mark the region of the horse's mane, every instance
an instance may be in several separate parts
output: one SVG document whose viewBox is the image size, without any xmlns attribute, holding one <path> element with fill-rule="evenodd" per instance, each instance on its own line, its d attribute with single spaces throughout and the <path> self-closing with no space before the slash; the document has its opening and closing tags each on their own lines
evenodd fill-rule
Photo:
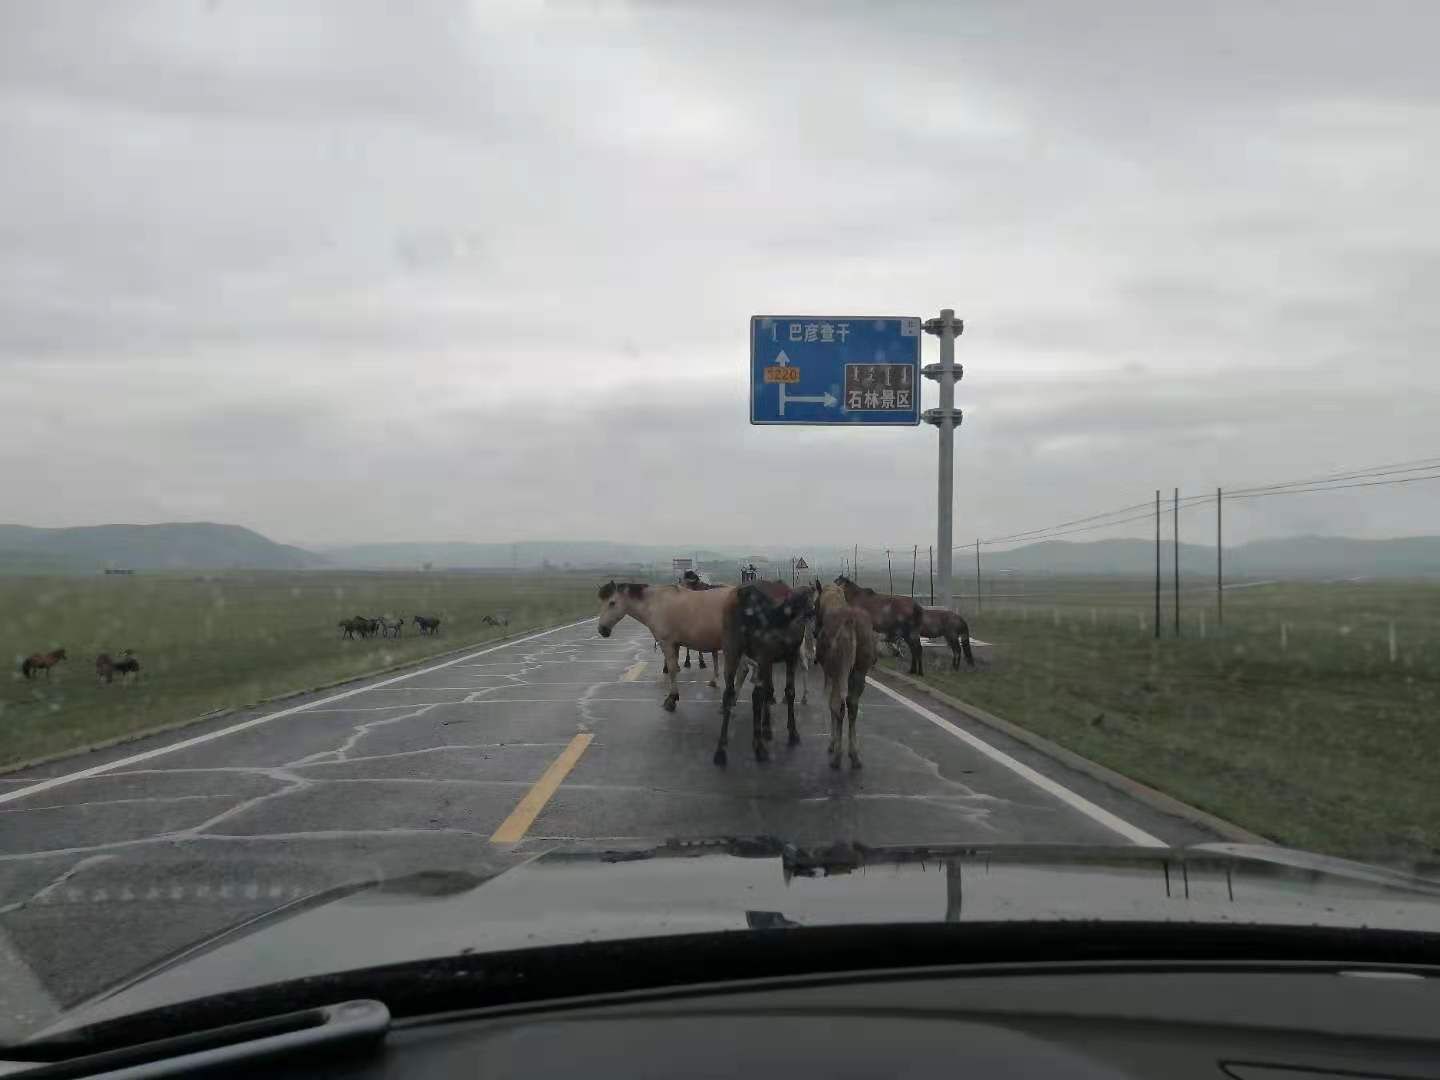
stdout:
<svg viewBox="0 0 1440 1080">
<path fill-rule="evenodd" d="M 617 583 L 612 580 L 599 588 L 597 592 L 598 598 L 602 600 L 608 599 L 618 591 L 622 591 L 630 597 L 638 599 L 644 592 L 648 586 L 644 583 Z"/>
</svg>

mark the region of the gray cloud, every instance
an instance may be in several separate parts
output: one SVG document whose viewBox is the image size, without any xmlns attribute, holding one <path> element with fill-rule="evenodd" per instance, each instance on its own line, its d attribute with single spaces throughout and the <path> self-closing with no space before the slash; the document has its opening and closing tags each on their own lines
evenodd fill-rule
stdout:
<svg viewBox="0 0 1440 1080">
<path fill-rule="evenodd" d="M 0 370 L 10 407 L 0 438 L 0 468 L 47 481 L 12 491 L 5 516 L 38 524 L 217 517 L 297 541 L 578 536 L 660 541 L 920 543 L 933 532 L 934 434 L 924 431 L 769 431 L 745 425 L 746 324 L 756 311 L 852 310 L 924 314 L 952 305 L 967 319 L 957 506 L 964 534 L 997 535 L 1142 499 L 1157 486 L 1200 490 L 1440 453 L 1432 437 L 1440 223 L 1430 181 L 1440 163 L 1440 78 L 1429 54 L 1440 20 L 1431 5 L 1240 4 L 1165 12 L 1146 4 L 751 8 L 733 17 L 704 5 L 245 4 L 49 3 L 0 9 Z M 1235 513 L 1237 536 L 1306 530 L 1386 533 L 1440 530 L 1436 501 L 1415 487 L 1261 502 Z"/>
</svg>

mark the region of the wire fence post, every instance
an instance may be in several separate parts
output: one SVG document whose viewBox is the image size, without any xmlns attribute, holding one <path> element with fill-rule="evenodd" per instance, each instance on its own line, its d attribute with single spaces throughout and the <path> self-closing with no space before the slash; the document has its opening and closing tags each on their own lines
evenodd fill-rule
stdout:
<svg viewBox="0 0 1440 1080">
<path fill-rule="evenodd" d="M 934 606 L 935 601 L 934 584 L 934 561 L 933 557 L 934 553 L 933 544 L 928 549 L 927 559 L 929 583 L 930 605 Z"/>
<path fill-rule="evenodd" d="M 853 547 L 852 564 L 852 569 L 854 580 L 858 585 L 860 582 L 860 577 L 858 553 L 858 543 Z"/>
<path fill-rule="evenodd" d="M 918 545 L 912 545 L 912 578 L 910 592 L 911 599 L 915 597 L 916 581 L 918 570 Z"/>
<path fill-rule="evenodd" d="M 1223 493 L 1222 488 L 1217 487 L 1216 506 L 1217 511 L 1216 530 L 1216 574 L 1217 630 L 1223 626 L 1223 559 L 1222 530 L 1223 512 L 1222 503 Z"/>
<path fill-rule="evenodd" d="M 1156 489 L 1155 496 L 1155 576 L 1154 599 L 1154 638 L 1159 639 L 1161 635 L 1160 627 L 1161 617 L 1161 496 L 1160 489 Z"/>
<path fill-rule="evenodd" d="M 894 595 L 893 574 L 893 570 L 891 560 L 891 552 L 889 548 L 886 548 L 887 571 L 888 583 L 888 591 Z"/>
<path fill-rule="evenodd" d="M 1174 602 L 1174 636 L 1178 639 L 1181 635 L 1180 586 L 1180 568 L 1178 488 L 1174 489 L 1172 534 L 1173 538 L 1174 566 L 1173 582 Z"/>
</svg>

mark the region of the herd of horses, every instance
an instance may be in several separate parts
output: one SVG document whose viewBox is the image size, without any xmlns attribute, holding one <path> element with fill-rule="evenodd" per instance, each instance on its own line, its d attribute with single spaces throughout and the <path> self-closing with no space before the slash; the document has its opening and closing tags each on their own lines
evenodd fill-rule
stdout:
<svg viewBox="0 0 1440 1080">
<path fill-rule="evenodd" d="M 400 638 L 406 620 L 402 617 L 391 618 L 386 616 L 368 617 L 358 615 L 348 619 L 340 620 L 337 624 L 343 638 L 372 638 L 376 636 Z M 412 621 L 422 636 L 438 634 L 441 622 L 439 618 L 415 615 Z M 488 625 L 504 625 L 487 615 L 483 621 Z"/>
<path fill-rule="evenodd" d="M 823 671 L 830 718 L 829 764 L 839 769 L 847 749 L 851 768 L 861 768 L 856 729 L 859 705 L 867 675 L 876 662 L 880 640 L 906 643 L 912 674 L 923 675 L 923 638 L 944 639 L 951 647 L 953 668 L 959 668 L 961 657 L 974 667 L 968 624 L 956 613 L 943 609 L 927 609 L 908 596 L 877 593 L 841 575 L 829 586 L 818 581 L 795 589 L 780 581 L 751 582 L 737 586 L 707 584 L 691 570 L 675 585 L 609 582 L 599 588 L 598 633 L 609 638 L 616 624 L 629 615 L 647 627 L 663 652 L 668 691 L 662 707 L 674 712 L 679 699 L 679 650 L 699 652 L 701 668 L 708 652 L 717 673 L 721 653 L 725 655 L 720 734 L 712 760 L 725 766 L 731 714 L 739 691 L 752 670 L 752 750 L 757 761 L 769 760 L 768 742 L 773 741 L 774 666 L 784 662 L 788 744 L 800 743 L 795 714 L 795 675 L 798 667 L 807 672 L 812 659 Z"/>
<path fill-rule="evenodd" d="M 118 659 L 104 652 L 97 655 L 95 662 L 97 677 L 106 683 L 112 683 L 116 674 L 122 676 L 122 682 L 130 675 L 138 677 L 141 665 L 132 650 L 126 649 Z M 54 667 L 68 658 L 64 647 L 45 653 L 35 653 L 24 659 L 20 667 L 21 675 L 27 679 L 36 678 L 42 671 L 49 678 Z"/>
</svg>

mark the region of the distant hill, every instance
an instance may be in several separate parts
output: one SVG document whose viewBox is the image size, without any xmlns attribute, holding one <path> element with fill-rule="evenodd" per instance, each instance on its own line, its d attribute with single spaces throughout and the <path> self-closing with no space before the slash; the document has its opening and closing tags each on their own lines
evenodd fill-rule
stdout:
<svg viewBox="0 0 1440 1080">
<path fill-rule="evenodd" d="M 1251 542 L 1224 549 L 1224 565 L 1227 578 L 1272 578 L 1417 577 L 1440 576 L 1440 537 L 1428 536 L 1380 540 L 1311 536 Z M 986 572 L 1016 571 L 1026 573 L 1148 575 L 1154 572 L 1155 549 L 1153 538 L 1100 540 L 1088 542 L 1047 541 L 1009 550 L 983 553 Z M 1181 575 L 1213 575 L 1216 569 L 1214 546 L 1180 544 Z M 1167 573 L 1173 564 L 1172 541 L 1162 540 L 1162 565 Z"/>
<path fill-rule="evenodd" d="M 319 548 L 331 565 L 344 568 L 411 569 L 430 563 L 436 568 L 533 569 L 545 566 L 587 568 L 622 567 L 640 564 L 650 566 L 680 555 L 698 556 L 704 562 L 738 561 L 740 554 L 672 545 L 653 545 L 584 540 L 578 541 L 525 541 L 512 543 L 422 542 L 377 543 Z"/>
<path fill-rule="evenodd" d="M 93 571 L 109 567 L 148 570 L 203 569 L 300 569 L 325 565 L 321 557 L 299 548 L 274 542 L 254 531 L 238 526 L 200 522 L 145 525 L 120 524 L 46 529 L 0 523 L 0 572 L 64 572 Z"/>
</svg>

